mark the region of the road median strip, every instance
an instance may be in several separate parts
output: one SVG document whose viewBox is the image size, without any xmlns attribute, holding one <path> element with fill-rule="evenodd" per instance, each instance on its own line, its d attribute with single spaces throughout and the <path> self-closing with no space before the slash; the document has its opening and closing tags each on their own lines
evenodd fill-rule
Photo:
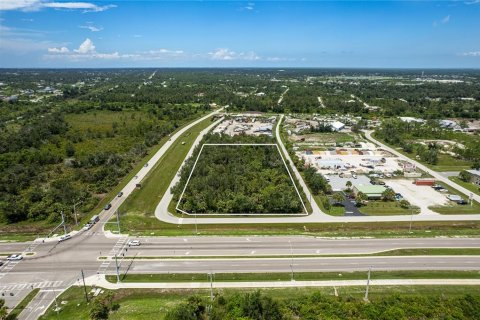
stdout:
<svg viewBox="0 0 480 320">
<path fill-rule="evenodd" d="M 391 257 L 400 256 L 404 257 L 411 256 L 480 256 L 480 248 L 414 248 L 410 249 L 398 249 L 382 251 L 370 253 L 365 253 L 357 254 L 353 253 L 339 254 L 322 254 L 300 255 L 260 255 L 228 256 L 223 256 L 219 255 L 215 256 L 167 256 L 126 256 L 121 258 L 128 260 L 174 260 L 178 259 L 191 260 L 223 259 L 227 260 L 236 259 L 250 259 L 254 258 L 259 259 L 276 259 L 283 258 L 287 259 L 294 258 L 328 258 L 367 257 L 375 257 L 380 256 Z M 114 260 L 114 257 L 100 256 L 97 260 Z"/>
</svg>

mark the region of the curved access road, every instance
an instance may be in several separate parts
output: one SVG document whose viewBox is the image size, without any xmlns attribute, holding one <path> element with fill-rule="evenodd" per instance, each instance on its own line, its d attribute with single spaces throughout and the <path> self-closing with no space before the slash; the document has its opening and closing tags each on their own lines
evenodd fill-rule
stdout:
<svg viewBox="0 0 480 320">
<path fill-rule="evenodd" d="M 101 210 L 99 214 L 100 216 L 100 221 L 103 223 L 108 222 L 113 215 L 120 207 L 129 195 L 136 189 L 136 185 L 142 181 L 156 165 L 166 152 L 180 136 L 181 136 L 188 130 L 202 121 L 218 113 L 224 109 L 222 107 L 190 123 L 179 130 L 173 134 L 170 138 L 153 156 L 148 162 L 148 165 L 143 167 L 137 172 L 136 176 L 131 179 L 125 186 L 121 191 L 124 194 L 120 197 L 115 197 L 111 202 L 112 207 L 107 211 Z"/>
<path fill-rule="evenodd" d="M 313 212 L 307 216 L 292 216 L 252 217 L 241 216 L 229 217 L 197 217 L 191 216 L 179 217 L 172 214 L 168 211 L 168 206 L 173 197 L 170 191 L 173 186 L 177 183 L 182 165 L 178 171 L 178 173 L 171 182 L 169 188 L 162 198 L 155 211 L 155 216 L 161 221 L 174 224 L 248 224 L 263 223 L 267 224 L 276 223 L 334 223 L 363 222 L 422 221 L 465 221 L 480 220 L 480 214 L 450 215 L 442 215 L 438 214 L 434 215 L 402 215 L 380 216 L 331 216 L 322 212 L 315 201 L 310 201 L 312 206 Z M 293 163 L 279 135 L 280 124 L 283 119 L 282 114 L 276 129 L 277 142 L 287 160 Z M 311 193 L 296 168 L 291 166 L 294 173 L 308 199 L 312 199 Z M 195 141 L 185 160 L 191 155 L 194 149 L 200 142 L 204 135 L 212 129 L 218 121 L 202 131 Z"/>
<path fill-rule="evenodd" d="M 474 200 L 480 203 L 480 195 L 474 194 L 469 190 L 448 179 L 448 178 L 418 162 L 406 156 L 394 149 L 388 146 L 373 138 L 371 135 L 373 131 L 368 131 L 364 130 L 366 138 L 390 152 L 395 155 L 401 159 L 415 164 L 419 168 L 432 176 L 437 180 L 442 182 L 451 187 L 463 193 L 467 196 L 471 196 L 473 200 Z"/>
</svg>

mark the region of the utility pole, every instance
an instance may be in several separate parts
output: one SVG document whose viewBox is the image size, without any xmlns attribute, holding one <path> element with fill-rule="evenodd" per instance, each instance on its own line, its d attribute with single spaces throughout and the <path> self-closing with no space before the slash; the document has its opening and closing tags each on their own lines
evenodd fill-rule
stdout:
<svg viewBox="0 0 480 320">
<path fill-rule="evenodd" d="M 413 216 L 414 210 L 412 206 L 411 208 L 411 217 L 409 227 L 409 234 L 412 233 L 411 228 L 412 228 Z"/>
<path fill-rule="evenodd" d="M 118 234 L 122 233 L 121 232 L 120 223 L 120 214 L 118 209 L 117 208 L 116 214 L 117 218 Z"/>
<path fill-rule="evenodd" d="M 84 201 L 80 201 L 78 202 L 73 204 L 73 209 L 75 221 L 75 225 L 78 225 L 77 215 L 76 210 L 76 206 L 82 203 Z"/>
<path fill-rule="evenodd" d="M 119 268 L 117 258 L 117 254 L 115 254 L 115 259 L 116 271 L 117 279 L 117 283 L 118 283 L 122 282 L 120 281 Z"/>
<path fill-rule="evenodd" d="M 294 262 L 293 253 L 293 249 L 291 241 L 289 240 L 290 249 L 291 257 L 291 261 L 290 265 L 291 271 L 291 281 L 294 281 L 294 273 L 293 266 Z"/>
<path fill-rule="evenodd" d="M 66 236 L 67 232 L 66 227 L 64 214 L 63 211 L 61 211 L 62 223 L 64 229 L 64 233 Z"/>
<path fill-rule="evenodd" d="M 86 302 L 88 303 L 89 300 L 88 299 L 87 289 L 86 288 L 84 274 L 83 270 L 82 268 L 81 272 L 83 283 L 84 290 Z"/>
<path fill-rule="evenodd" d="M 194 214 L 195 212 L 195 232 L 198 236 L 197 220 L 197 215 L 195 210 Z"/>
<path fill-rule="evenodd" d="M 364 301 L 369 301 L 368 298 L 369 289 L 370 281 L 371 271 L 371 267 L 369 267 L 368 274 L 366 289 L 364 299 Z"/>
<path fill-rule="evenodd" d="M 210 296 L 212 302 L 214 298 L 213 295 L 213 273 L 208 273 L 208 275 L 210 279 Z"/>
</svg>

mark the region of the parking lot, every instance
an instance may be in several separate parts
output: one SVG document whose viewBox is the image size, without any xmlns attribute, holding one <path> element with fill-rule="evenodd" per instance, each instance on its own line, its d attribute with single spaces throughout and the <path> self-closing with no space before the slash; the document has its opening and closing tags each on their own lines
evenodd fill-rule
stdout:
<svg viewBox="0 0 480 320">
<path fill-rule="evenodd" d="M 392 179 L 390 180 L 385 180 L 387 186 L 391 187 L 395 192 L 399 193 L 408 201 L 413 205 L 421 208 L 421 214 L 438 214 L 427 208 L 430 206 L 439 206 L 447 204 L 450 201 L 446 198 L 446 194 L 441 192 L 437 191 L 430 186 L 418 186 L 413 184 L 413 180 L 403 179 Z"/>
</svg>

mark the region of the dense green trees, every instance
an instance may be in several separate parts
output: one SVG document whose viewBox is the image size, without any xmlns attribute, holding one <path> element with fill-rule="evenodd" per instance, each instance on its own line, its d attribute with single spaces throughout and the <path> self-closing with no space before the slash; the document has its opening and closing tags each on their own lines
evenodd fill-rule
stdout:
<svg viewBox="0 0 480 320">
<path fill-rule="evenodd" d="M 236 294 L 229 296 L 217 296 L 213 303 L 198 297 L 189 298 L 186 302 L 181 304 L 169 311 L 166 320 L 236 320 L 240 319 L 249 320 L 282 320 L 305 319 L 340 319 L 344 320 L 355 319 L 410 320 L 433 319 L 447 319 L 470 320 L 478 319 L 480 312 L 480 295 L 462 295 L 450 297 L 446 297 L 440 294 L 424 296 L 417 294 L 387 294 L 382 296 L 371 298 L 369 303 L 365 303 L 361 298 L 349 296 L 337 297 L 316 292 L 309 294 L 302 294 L 298 296 L 292 296 L 287 299 L 272 298 L 267 294 L 258 291 L 251 293 Z"/>
<path fill-rule="evenodd" d="M 258 146 L 247 146 L 243 145 L 233 146 L 217 146 L 205 145 L 201 154 L 179 205 L 180 208 L 190 213 L 297 213 L 302 212 L 302 206 L 276 145 Z M 210 135 L 205 141 L 211 143 L 221 141 L 228 143 L 243 143 L 272 140 L 264 137 L 252 137 L 243 135 L 233 138 Z M 178 199 L 192 167 L 191 161 L 182 172 L 180 183 L 172 190 Z M 197 157 L 197 150 L 191 160 Z"/>
<path fill-rule="evenodd" d="M 376 130 L 376 136 L 389 144 L 402 147 L 405 152 L 410 153 L 415 152 L 419 157 L 423 161 L 430 164 L 437 164 L 440 152 L 439 147 L 436 143 L 420 144 L 418 140 L 426 139 L 439 140 L 449 140 L 461 143 L 465 147 L 455 146 L 452 151 L 457 154 L 460 158 L 473 163 L 480 162 L 480 140 L 478 136 L 442 129 L 436 121 L 429 121 L 425 124 L 403 122 L 398 119 L 388 119 L 383 122 L 381 127 Z"/>
</svg>

